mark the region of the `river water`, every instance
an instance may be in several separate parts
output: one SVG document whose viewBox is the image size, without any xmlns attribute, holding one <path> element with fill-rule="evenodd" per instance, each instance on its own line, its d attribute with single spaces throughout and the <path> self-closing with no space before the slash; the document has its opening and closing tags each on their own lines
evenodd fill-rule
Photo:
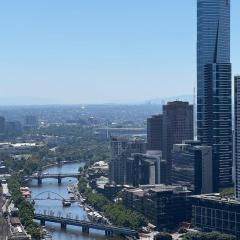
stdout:
<svg viewBox="0 0 240 240">
<path fill-rule="evenodd" d="M 78 219 L 82 219 L 87 220 L 87 215 L 84 209 L 77 204 L 79 203 L 74 203 L 69 207 L 63 207 L 61 201 L 57 200 L 51 200 L 45 198 L 60 199 L 60 198 L 57 194 L 58 194 L 64 198 L 69 199 L 69 194 L 67 190 L 67 186 L 77 183 L 77 180 L 73 178 L 66 178 L 62 179 L 62 183 L 58 185 L 57 179 L 45 179 L 42 181 L 42 185 L 38 185 L 37 180 L 33 180 L 28 184 L 32 192 L 32 197 L 38 196 L 38 198 L 45 200 L 36 200 L 35 207 L 36 212 L 46 213 L 54 212 L 55 215 L 67 216 L 73 218 L 77 217 Z M 80 227 L 67 226 L 67 230 L 63 230 L 60 228 L 60 224 L 50 223 L 46 222 L 46 227 L 52 235 L 53 240 L 87 240 L 110 239 L 114 239 L 112 238 L 107 238 L 104 232 L 90 229 L 90 234 L 83 234 Z M 60 174 L 69 173 L 77 173 L 80 166 L 84 166 L 84 163 L 73 163 L 60 166 L 56 166 L 48 168 L 43 172 L 50 173 Z M 119 239 L 121 238 L 113 237 L 115 239 Z M 48 193 L 52 191 L 54 193 Z"/>
</svg>

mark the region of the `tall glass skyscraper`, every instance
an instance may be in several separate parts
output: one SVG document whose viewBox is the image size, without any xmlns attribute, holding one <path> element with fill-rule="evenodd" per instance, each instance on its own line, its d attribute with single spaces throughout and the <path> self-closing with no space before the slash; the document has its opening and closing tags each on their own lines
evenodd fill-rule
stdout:
<svg viewBox="0 0 240 240">
<path fill-rule="evenodd" d="M 198 139 L 204 144 L 212 146 L 213 150 L 213 178 L 214 191 L 219 191 L 219 189 L 227 187 L 232 184 L 232 159 L 233 155 L 232 150 L 232 111 L 231 88 L 231 74 L 230 51 L 230 0 L 197 0 L 197 88 L 197 117 Z"/>
<path fill-rule="evenodd" d="M 234 77 L 234 104 L 235 112 L 234 110 L 235 124 L 235 136 L 234 134 L 235 146 L 234 152 L 235 154 L 235 195 L 238 200 L 240 200 L 240 75 Z"/>
</svg>

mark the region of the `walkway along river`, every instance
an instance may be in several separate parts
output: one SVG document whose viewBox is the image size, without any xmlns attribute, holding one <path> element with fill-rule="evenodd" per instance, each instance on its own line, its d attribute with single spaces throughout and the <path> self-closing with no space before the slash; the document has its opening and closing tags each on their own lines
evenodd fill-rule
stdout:
<svg viewBox="0 0 240 240">
<path fill-rule="evenodd" d="M 80 207 L 78 203 L 74 203 L 69 207 L 62 207 L 62 201 L 56 200 L 51 200 L 46 198 L 57 198 L 54 196 L 47 194 L 44 195 L 46 199 L 42 200 L 35 200 L 35 208 L 36 212 L 40 212 L 44 213 L 44 211 L 48 213 L 52 212 L 56 215 L 66 216 L 80 219 L 87 220 L 87 214 L 83 208 L 84 207 Z M 90 235 L 82 233 L 82 229 L 77 227 L 67 226 L 66 230 L 61 229 L 59 224 L 50 223 L 46 222 L 46 226 L 48 230 L 52 233 L 53 240 L 87 240 L 114 239 L 112 238 L 106 238 L 104 231 L 91 230 Z M 77 182 L 76 178 L 64 178 L 59 185 L 57 179 L 43 179 L 42 184 L 39 186 L 37 180 L 32 180 L 29 184 L 30 189 L 32 192 L 32 197 L 36 196 L 43 192 L 53 192 L 58 194 L 64 198 L 69 200 L 70 196 L 68 192 L 67 187 Z M 66 164 L 61 166 L 54 166 L 44 170 L 44 173 L 54 174 L 58 174 L 77 173 L 80 166 L 84 166 L 84 163 L 74 163 L 70 164 Z M 113 237 L 116 239 L 123 239 L 121 238 Z"/>
</svg>

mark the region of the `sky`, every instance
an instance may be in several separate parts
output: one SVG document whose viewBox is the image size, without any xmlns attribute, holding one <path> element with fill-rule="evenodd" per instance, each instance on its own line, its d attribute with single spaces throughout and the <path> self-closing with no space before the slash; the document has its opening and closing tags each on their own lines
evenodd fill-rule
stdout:
<svg viewBox="0 0 240 240">
<path fill-rule="evenodd" d="M 196 79 L 196 0 L 71 0 L 43 0 L 39 1 L 25 0 L 14 0 L 0 1 L 0 104 L 7 101 L 17 104 L 22 99 L 27 102 L 71 104 L 102 103 L 128 103 L 145 101 L 151 99 L 192 94 Z M 231 48 L 232 54 L 233 74 L 240 73 L 240 32 L 239 28 L 240 16 L 240 0 L 232 0 L 232 28 L 231 35 L 232 41 Z"/>
</svg>

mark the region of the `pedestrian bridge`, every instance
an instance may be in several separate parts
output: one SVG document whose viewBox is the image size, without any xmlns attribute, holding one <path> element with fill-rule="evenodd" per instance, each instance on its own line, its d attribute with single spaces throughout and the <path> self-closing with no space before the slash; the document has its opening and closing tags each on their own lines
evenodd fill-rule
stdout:
<svg viewBox="0 0 240 240">
<path fill-rule="evenodd" d="M 138 232 L 135 230 L 123 227 L 119 227 L 115 226 L 102 224 L 76 219 L 51 215 L 48 215 L 37 213 L 34 214 L 34 219 L 40 221 L 41 225 L 45 226 L 45 222 L 50 222 L 57 223 L 61 224 L 61 228 L 66 228 L 67 226 L 68 225 L 81 227 L 82 228 L 82 232 L 87 233 L 89 233 L 89 229 L 93 229 L 105 231 L 105 235 L 110 237 L 119 236 L 119 235 L 133 237 L 137 239 L 138 239 Z"/>
</svg>

